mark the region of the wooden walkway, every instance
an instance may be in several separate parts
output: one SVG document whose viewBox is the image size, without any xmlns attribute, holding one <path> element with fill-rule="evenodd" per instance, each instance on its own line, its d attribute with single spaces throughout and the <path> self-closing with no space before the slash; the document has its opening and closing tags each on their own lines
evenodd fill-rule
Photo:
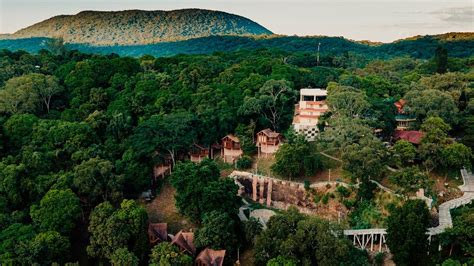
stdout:
<svg viewBox="0 0 474 266">
<path fill-rule="evenodd" d="M 443 233 L 447 228 L 451 228 L 453 225 L 450 211 L 461 206 L 469 204 L 474 200 L 474 175 L 466 170 L 462 168 L 461 173 L 464 183 L 460 188 L 464 193 L 462 197 L 451 200 L 444 203 L 439 206 L 439 226 L 428 228 L 427 234 L 430 241 L 432 236 Z M 373 229 L 358 229 L 344 230 L 344 235 L 345 235 L 353 239 L 353 245 L 362 249 L 369 249 L 370 251 L 374 251 L 374 240 L 378 246 L 378 251 L 389 250 L 385 243 L 386 237 L 386 229 L 382 228 L 375 228 Z"/>
</svg>

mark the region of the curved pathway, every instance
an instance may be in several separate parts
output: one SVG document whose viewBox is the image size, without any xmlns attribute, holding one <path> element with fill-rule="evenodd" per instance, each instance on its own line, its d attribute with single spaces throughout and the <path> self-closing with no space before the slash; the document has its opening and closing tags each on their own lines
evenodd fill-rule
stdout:
<svg viewBox="0 0 474 266">
<path fill-rule="evenodd" d="M 466 170 L 462 168 L 461 173 L 464 184 L 459 188 L 464 192 L 462 197 L 451 200 L 444 203 L 439 206 L 439 226 L 428 228 L 427 234 L 429 239 L 434 235 L 443 233 L 447 228 L 451 228 L 453 226 L 450 211 L 461 206 L 469 204 L 474 200 L 474 175 Z M 344 230 L 344 235 L 353 238 L 353 243 L 354 245 L 364 249 L 368 249 L 373 250 L 373 240 L 378 235 L 379 247 L 379 251 L 382 250 L 382 246 L 385 245 L 385 249 L 388 249 L 385 244 L 386 229 L 382 228 L 374 228 L 370 229 L 356 229 Z"/>
</svg>

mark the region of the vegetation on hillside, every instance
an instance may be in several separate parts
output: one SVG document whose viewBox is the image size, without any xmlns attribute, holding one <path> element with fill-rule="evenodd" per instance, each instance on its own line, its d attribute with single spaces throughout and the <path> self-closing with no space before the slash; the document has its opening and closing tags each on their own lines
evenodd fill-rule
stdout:
<svg viewBox="0 0 474 266">
<path fill-rule="evenodd" d="M 249 140 L 260 130 L 271 127 L 288 136 L 298 90 L 304 87 L 328 88 L 328 102 L 332 111 L 323 117 L 327 123 L 314 146 L 303 142 L 288 143 L 277 158 L 275 170 L 284 176 L 309 175 L 321 169 L 320 150 L 342 159 L 342 167 L 350 178 L 360 184 L 346 204 L 354 214 L 351 218 L 354 226 L 371 227 L 370 221 L 379 214 L 374 208 L 374 180 L 382 181 L 390 175 L 387 165 L 399 171 L 394 177 L 401 193 L 408 195 L 431 184 L 426 179 L 432 173 L 448 177 L 450 173 L 472 164 L 474 104 L 472 57 L 456 58 L 450 56 L 453 50 L 434 49 L 430 55 L 415 57 L 405 56 L 386 59 L 375 59 L 370 55 L 346 53 L 321 55 L 318 66 L 314 54 L 269 49 L 245 50 L 207 55 L 182 55 L 158 58 L 149 55 L 136 58 L 107 55 L 87 54 L 53 45 L 51 51 L 43 50 L 36 54 L 0 50 L 0 259 L 1 263 L 30 265 L 34 262 L 45 265 L 83 260 L 119 264 L 189 262 L 189 257 L 166 245 L 151 249 L 146 238 L 147 212 L 135 200 L 142 191 L 158 187 L 151 179 L 154 165 L 170 160 L 174 166 L 171 182 L 176 189 L 177 209 L 199 226 L 195 233 L 197 247 L 227 248 L 226 260 L 234 262 L 240 249 L 253 247 L 258 265 L 301 264 L 335 265 L 335 260 L 360 265 L 367 265 L 367 254 L 354 249 L 340 233 L 341 228 L 333 223 L 306 216 L 292 210 L 272 218 L 266 231 L 253 224 L 244 224 L 236 217 L 241 200 L 236 196 L 238 187 L 230 180 L 221 177 L 216 162 L 204 161 L 200 165 L 184 161 L 193 143 L 207 147 L 221 140 L 223 136 L 233 133 Z M 401 141 L 390 148 L 386 144 L 394 131 L 396 110 L 393 103 L 403 97 L 407 100 L 406 110 L 412 112 L 416 120 L 412 129 L 425 131 L 425 135 L 417 148 Z M 463 262 L 470 258 L 469 239 L 461 235 L 470 217 L 462 215 L 455 223 L 461 225 L 442 243 L 445 249 L 452 246 Z M 394 228 L 405 218 L 417 226 L 417 236 L 427 224 L 415 217 L 422 213 L 421 206 L 389 208 L 388 224 Z M 402 263 L 416 255 L 413 250 L 417 247 L 411 243 L 391 249 Z M 277 166 L 300 161 L 305 162 L 288 173 Z M 427 263 L 440 263 L 447 257 L 444 251 Z M 276 90 L 285 94 L 280 98 L 268 97 Z M 396 241 L 408 235 L 406 228 L 402 228 Z M 339 189 L 337 194 L 349 196 L 350 192 Z M 418 51 L 431 52 L 427 47 L 417 47 Z M 247 145 L 245 153 L 255 152 Z M 330 200 L 326 194 L 321 201 Z"/>
<path fill-rule="evenodd" d="M 84 43 L 96 45 L 125 45 L 148 44 L 169 41 L 183 40 L 208 36 L 229 35 L 250 35 L 273 34 L 269 30 L 249 19 L 236 15 L 223 12 L 199 9 L 184 9 L 169 11 L 151 11 L 137 10 L 115 11 L 84 11 L 74 15 L 64 15 L 56 16 L 18 31 L 6 37 L 11 38 L 23 38 L 38 37 L 61 38 L 70 43 Z"/>
</svg>

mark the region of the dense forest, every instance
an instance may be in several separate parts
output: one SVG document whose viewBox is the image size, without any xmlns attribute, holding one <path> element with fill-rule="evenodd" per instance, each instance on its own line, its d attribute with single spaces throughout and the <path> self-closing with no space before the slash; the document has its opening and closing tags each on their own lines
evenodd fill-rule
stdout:
<svg viewBox="0 0 474 266">
<path fill-rule="evenodd" d="M 386 166 L 400 170 L 392 180 L 400 189 L 400 193 L 410 193 L 428 183 L 427 175 L 434 173 L 450 176 L 462 167 L 470 167 L 474 145 L 473 41 L 440 42 L 430 37 L 373 47 L 336 38 L 327 38 L 319 62 L 313 50 L 319 39 L 289 37 L 257 40 L 238 37 L 232 38 L 214 37 L 195 41 L 219 40 L 223 51 L 210 54 L 163 57 L 144 55 L 138 58 L 84 53 L 58 43 L 48 43 L 47 49 L 34 52 L 0 50 L 0 261 L 6 265 L 22 265 L 63 263 L 130 265 L 192 265 L 191 256 L 166 243 L 150 247 L 147 236 L 148 217 L 143 204 L 136 200 L 142 192 L 152 188 L 159 194 L 161 184 L 152 184 L 153 167 L 171 157 L 174 168 L 169 180 L 176 190 L 176 205 L 181 214 L 197 225 L 195 240 L 197 249 L 208 247 L 227 250 L 225 263 L 231 265 L 241 250 L 253 247 L 256 265 L 367 265 L 381 261 L 353 247 L 341 233 L 341 226 L 290 209 L 273 217 L 264 231 L 254 219 L 242 224 L 236 215 L 242 200 L 236 196 L 237 186 L 219 174 L 223 163 L 206 160 L 199 164 L 187 162 L 185 158 L 194 142 L 207 147 L 220 141 L 223 136 L 234 133 L 241 138 L 244 151 L 248 156 L 256 152 L 251 139 L 261 129 L 272 128 L 285 134 L 288 142 L 278 155 L 274 171 L 284 176 L 308 175 L 325 167 L 316 151 L 324 151 L 344 160 L 343 168 L 354 181 L 360 181 L 356 200 L 346 202 L 352 212 L 350 226 L 362 228 L 371 226 L 365 215 L 374 197 L 372 180 L 380 180 L 387 175 Z M 439 253 L 436 245 L 427 258 L 428 245 L 424 230 L 430 225 L 429 211 L 422 203 L 409 201 L 404 206 L 393 206 L 388 226 L 396 262 L 400 265 L 423 265 L 441 263 L 449 258 L 454 263 L 473 261 L 472 206 L 456 212 L 454 228 L 439 240 L 443 248 Z M 330 111 L 326 116 L 319 141 L 311 145 L 294 135 L 290 128 L 299 89 L 307 87 L 327 88 Z M 389 141 L 395 128 L 396 109 L 392 103 L 402 98 L 408 102 L 406 108 L 416 119 L 414 129 L 421 129 L 426 135 L 419 147 L 399 141 L 390 149 L 383 143 Z M 402 235 L 407 229 L 394 230 L 405 222 L 414 228 L 409 235 Z M 119 52 L 109 47 L 84 50 L 104 53 Z M 121 54 L 138 55 L 132 48 L 120 47 Z M 279 107 L 277 120 L 268 119 L 275 106 Z M 162 55 L 151 46 L 139 52 Z M 398 241 L 418 237 L 402 245 Z M 296 168 L 278 167 L 297 163 Z M 274 91 L 281 91 L 278 97 L 271 97 Z M 191 53 L 208 53 L 198 49 Z M 235 47 L 248 49 L 235 51 Z"/>
<path fill-rule="evenodd" d="M 144 55 L 152 55 L 156 57 L 171 56 L 181 54 L 210 54 L 214 52 L 233 52 L 241 50 L 270 49 L 276 49 L 293 53 L 307 52 L 315 53 L 320 43 L 320 52 L 328 57 L 348 54 L 352 56 L 361 56 L 372 59 L 376 58 L 383 59 L 405 56 L 422 59 L 428 59 L 432 57 L 436 48 L 441 45 L 447 48 L 451 57 L 470 57 L 474 52 L 474 46 L 471 33 L 448 33 L 443 35 L 425 36 L 420 36 L 385 44 L 378 44 L 352 41 L 341 37 L 330 37 L 320 36 L 314 37 L 280 36 L 251 37 L 247 36 L 212 36 L 173 42 L 162 42 L 145 45 L 109 45 L 99 46 L 77 43 L 69 43 L 65 45 L 71 49 L 77 49 L 82 52 L 107 55 L 113 53 L 123 56 L 131 56 L 138 57 Z M 19 50 L 24 50 L 35 53 L 42 49 L 48 48 L 49 38 L 26 38 L 24 39 L 0 39 L 0 49 Z"/>
</svg>

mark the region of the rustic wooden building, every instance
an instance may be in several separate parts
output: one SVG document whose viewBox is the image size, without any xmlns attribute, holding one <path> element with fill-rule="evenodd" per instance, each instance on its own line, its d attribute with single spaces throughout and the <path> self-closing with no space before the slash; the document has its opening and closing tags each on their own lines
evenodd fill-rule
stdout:
<svg viewBox="0 0 474 266">
<path fill-rule="evenodd" d="M 222 138 L 222 147 L 221 154 L 224 161 L 225 162 L 229 162 L 233 163 L 236 160 L 242 156 L 243 152 L 241 148 L 240 142 L 239 138 L 231 134 L 230 134 Z"/>
<path fill-rule="evenodd" d="M 181 230 L 174 236 L 171 243 L 172 245 L 176 245 L 180 250 L 188 253 L 193 256 L 195 254 L 196 250 L 194 243 L 194 233 L 192 232 L 185 232 Z"/>
<path fill-rule="evenodd" d="M 258 149 L 258 156 L 265 156 L 270 155 L 276 153 L 276 152 L 281 144 L 282 140 L 282 135 L 267 128 L 257 133 L 257 140 L 256 145 Z"/>
<path fill-rule="evenodd" d="M 167 223 L 150 223 L 148 227 L 148 235 L 150 244 L 153 245 L 163 242 L 168 241 Z"/>
<path fill-rule="evenodd" d="M 195 261 L 195 265 L 200 266 L 222 266 L 223 264 L 226 251 L 224 250 L 215 250 L 208 248 L 206 248 L 200 252 Z"/>
<path fill-rule="evenodd" d="M 199 163 L 200 162 L 206 158 L 210 158 L 210 153 L 209 151 L 210 149 L 206 147 L 204 147 L 198 144 L 193 144 L 191 148 L 189 153 L 190 159 L 193 162 Z"/>
</svg>

